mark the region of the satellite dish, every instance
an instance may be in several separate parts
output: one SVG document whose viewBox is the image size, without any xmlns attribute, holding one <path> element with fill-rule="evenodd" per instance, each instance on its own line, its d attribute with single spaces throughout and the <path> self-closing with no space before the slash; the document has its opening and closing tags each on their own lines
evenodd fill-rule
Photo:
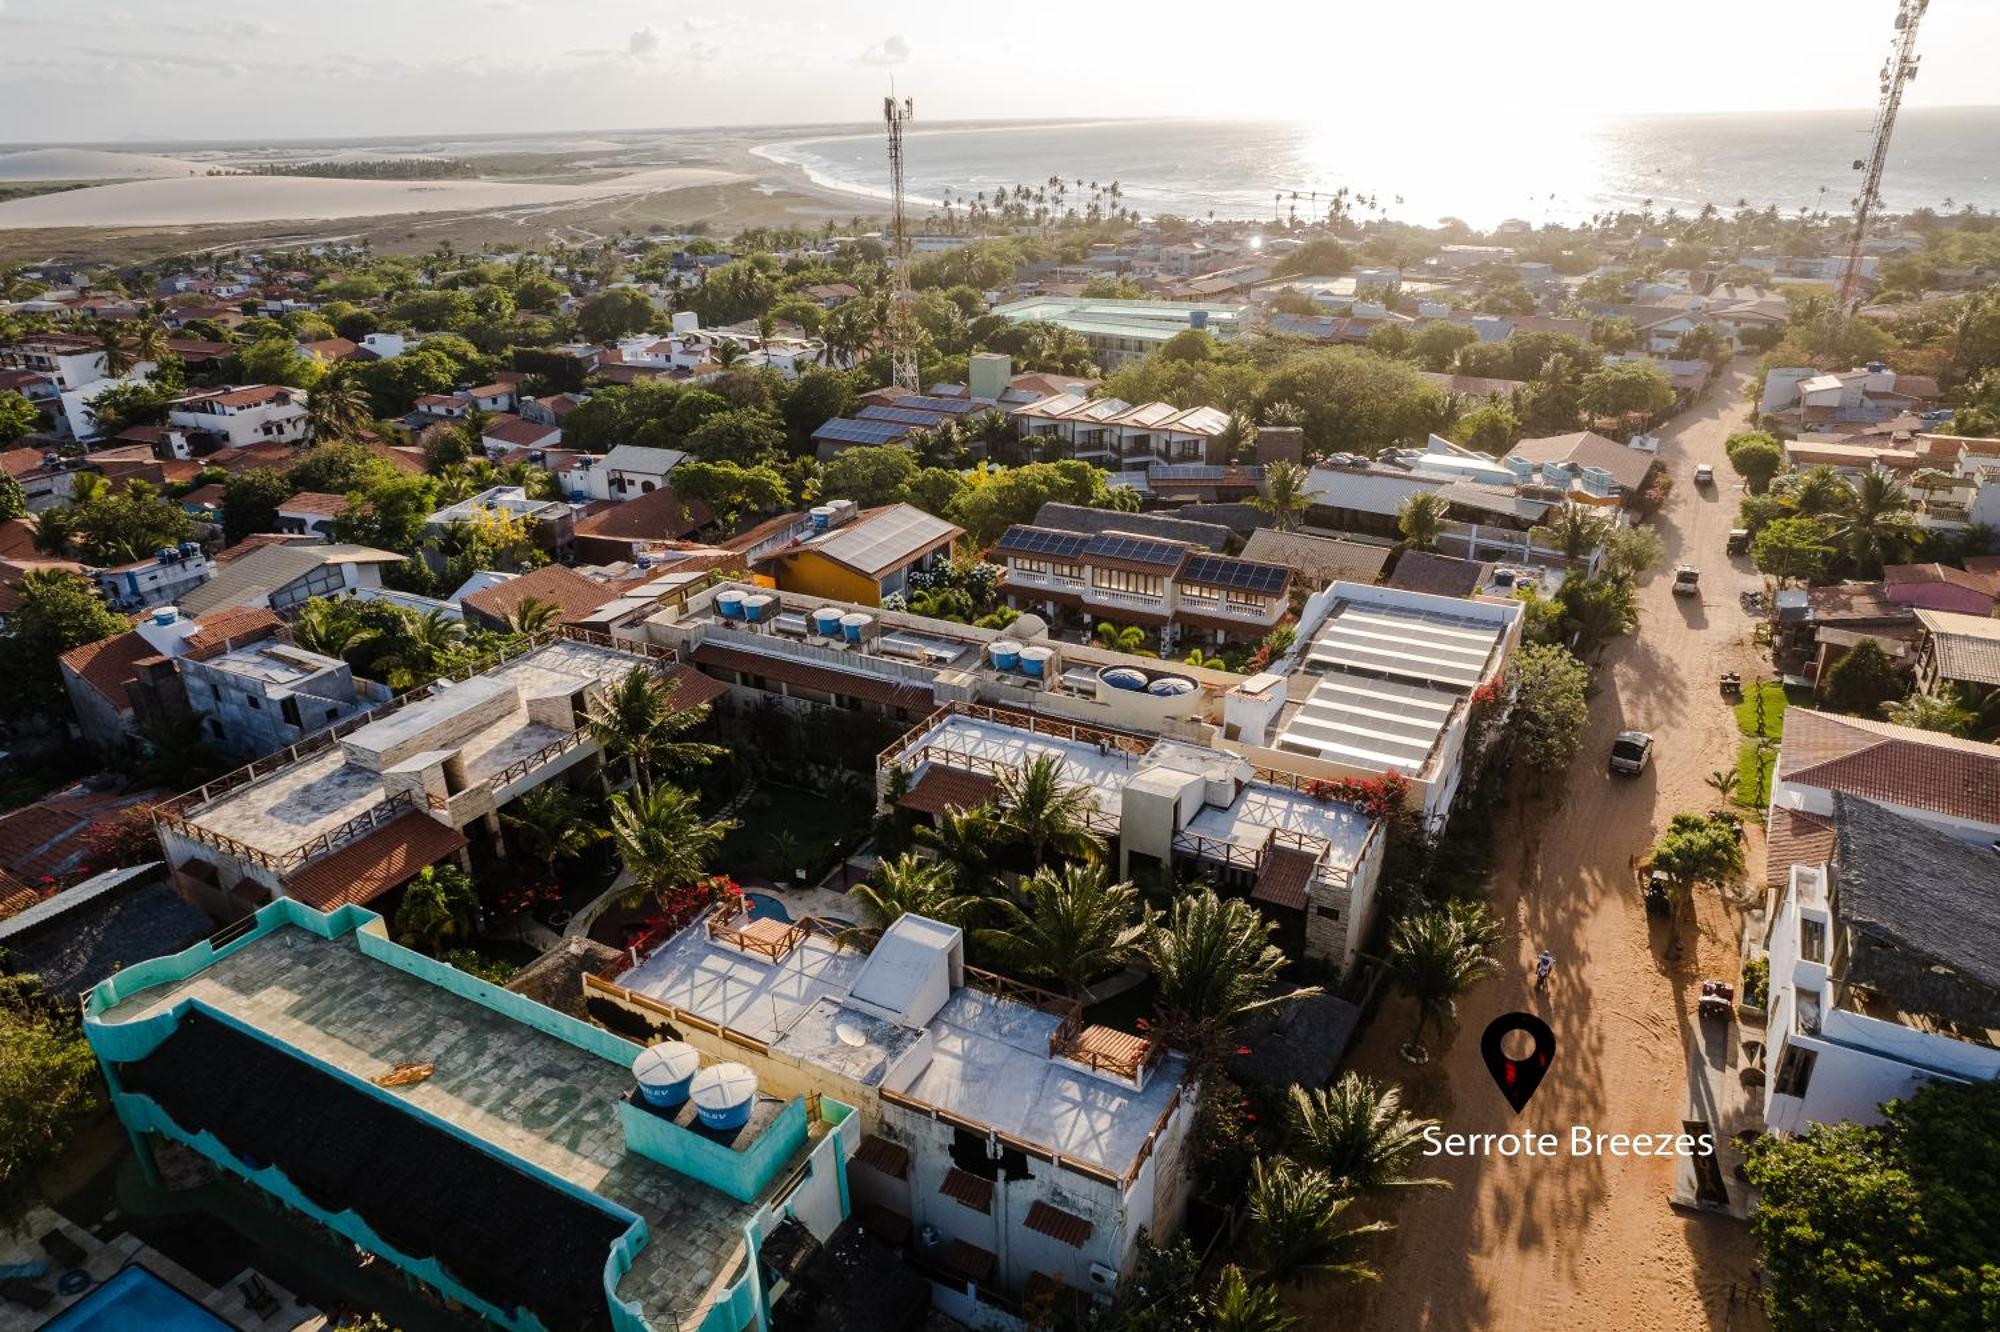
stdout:
<svg viewBox="0 0 2000 1332">
<path fill-rule="evenodd" d="M 861 1047 L 867 1043 L 867 1038 L 860 1028 L 850 1021 L 843 1020 L 835 1023 L 834 1034 L 841 1043 L 851 1047 Z"/>
</svg>

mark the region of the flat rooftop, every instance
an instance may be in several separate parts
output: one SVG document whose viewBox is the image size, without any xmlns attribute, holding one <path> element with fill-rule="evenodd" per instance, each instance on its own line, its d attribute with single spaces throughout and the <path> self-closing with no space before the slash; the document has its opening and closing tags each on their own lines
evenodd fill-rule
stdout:
<svg viewBox="0 0 2000 1332">
<path fill-rule="evenodd" d="M 1506 633 L 1506 625 L 1478 612 L 1482 604 L 1448 597 L 1424 596 L 1426 602 L 1442 603 L 1434 608 L 1359 597 L 1337 599 L 1301 659 L 1301 669 L 1310 672 L 1345 670 L 1425 683 L 1468 692 L 1482 684 L 1490 672 L 1494 651 Z M 1451 607 L 1453 601 L 1466 608 L 1462 612 Z"/>
<path fill-rule="evenodd" d="M 266 640 L 203 660 L 201 664 L 209 669 L 256 680 L 268 686 L 293 684 L 339 668 L 341 661 L 293 646 Z"/>
<path fill-rule="evenodd" d="M 1372 768 L 1392 768 L 1410 777 L 1419 777 L 1428 767 L 1462 697 L 1447 690 L 1420 684 L 1333 671 L 1317 678 L 1305 699 L 1287 703 L 1278 723 L 1277 748 Z"/>
<path fill-rule="evenodd" d="M 386 752 L 467 711 L 472 701 L 493 705 L 497 713 L 465 741 L 449 747 L 463 761 L 468 784 L 478 783 L 566 734 L 529 717 L 528 700 L 571 695 L 584 689 L 609 683 L 642 659 L 624 652 L 560 638 L 463 682 L 442 686 L 430 696 L 353 731 L 340 743 L 231 791 L 185 814 L 188 822 L 274 856 L 284 854 L 319 835 L 338 828 L 387 797 L 382 772 L 354 760 L 346 743 L 363 752 Z"/>
<path fill-rule="evenodd" d="M 969 986 L 959 988 L 922 1030 L 854 1008 L 845 1001 L 868 956 L 813 934 L 776 965 L 715 940 L 697 922 L 618 979 L 627 988 L 769 1043 L 778 1051 L 870 1086 L 900 1092 L 1119 1176 L 1130 1168 L 1186 1073 L 1186 1057 L 1170 1051 L 1161 1057 L 1142 1091 L 1049 1057 L 1049 1039 L 1060 1020 L 1055 1014 Z M 920 1038 L 931 1037 L 927 1057 Z"/>
<path fill-rule="evenodd" d="M 144 1020 L 190 999 L 237 1020 L 269 1039 L 367 1082 L 406 1060 L 435 1064 L 431 1078 L 396 1090 L 397 1097 L 505 1156 L 524 1160 L 643 1217 L 651 1235 L 618 1287 L 620 1298 L 637 1301 L 651 1313 L 688 1318 L 729 1287 L 744 1257 L 744 1226 L 757 1209 L 628 1150 L 616 1106 L 633 1087 L 629 1069 L 364 955 L 353 932 L 330 940 L 287 924 L 242 946 L 186 980 L 142 991 L 99 1015 L 110 1024 Z M 661 1316 L 657 1326 L 675 1326 L 673 1316 Z"/>
</svg>

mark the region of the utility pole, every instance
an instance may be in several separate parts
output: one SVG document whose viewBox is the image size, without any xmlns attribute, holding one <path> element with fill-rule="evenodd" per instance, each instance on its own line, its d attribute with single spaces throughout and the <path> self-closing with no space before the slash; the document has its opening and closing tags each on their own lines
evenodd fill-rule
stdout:
<svg viewBox="0 0 2000 1332">
<path fill-rule="evenodd" d="M 917 357 L 917 334 L 910 281 L 910 249 L 906 218 L 903 142 L 903 126 L 914 115 L 911 98 L 898 99 L 892 95 L 884 99 L 883 112 L 887 128 L 893 204 L 892 237 L 892 261 L 895 267 L 895 289 L 889 327 L 893 387 L 916 392 L 921 390 Z"/>
<path fill-rule="evenodd" d="M 1855 217 L 1848 254 L 1838 288 L 1838 302 L 1843 313 L 1851 312 L 1859 299 L 1861 249 L 1872 214 L 1881 206 L 1881 185 L 1893 130 L 1906 84 L 1915 78 L 1921 58 L 1914 53 L 1919 24 L 1930 0 L 1899 0 L 1892 52 L 1879 74 L 1880 98 L 1872 128 L 1869 156 L 1853 160 L 1853 168 L 1864 173 L 1861 188 L 1855 200 Z"/>
</svg>

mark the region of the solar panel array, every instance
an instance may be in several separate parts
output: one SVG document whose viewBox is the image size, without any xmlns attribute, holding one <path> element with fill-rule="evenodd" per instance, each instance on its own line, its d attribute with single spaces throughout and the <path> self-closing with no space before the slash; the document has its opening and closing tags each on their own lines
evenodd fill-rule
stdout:
<svg viewBox="0 0 2000 1332">
<path fill-rule="evenodd" d="M 1159 464 L 1148 469 L 1154 482 L 1165 480 L 1191 482 L 1210 482 L 1231 481 L 1244 484 L 1254 483 L 1262 476 L 1262 469 L 1258 467 L 1228 466 L 1201 464 Z"/>
<path fill-rule="evenodd" d="M 907 410 L 916 410 L 954 416 L 971 414 L 982 409 L 981 405 L 966 399 L 953 399 L 924 396 L 907 396 L 896 399 L 894 406 Z"/>
<path fill-rule="evenodd" d="M 853 420 L 842 418 L 835 418 L 827 421 L 814 432 L 812 439 L 866 445 L 882 445 L 898 442 L 910 433 L 912 426 L 903 423 Z"/>
<path fill-rule="evenodd" d="M 855 414 L 855 419 L 890 422 L 899 422 L 919 427 L 931 427 L 948 418 L 942 414 L 933 412 L 910 410 L 899 407 L 871 406 L 858 410 Z"/>
<path fill-rule="evenodd" d="M 1180 581 L 1271 595 L 1283 590 L 1291 571 L 1286 566 L 1208 555 L 1198 555 L 1191 558 L 1178 575 Z"/>
<path fill-rule="evenodd" d="M 1072 559 L 1081 555 L 1090 544 L 1092 537 L 1088 534 L 1016 524 L 1007 530 L 996 544 L 996 549 L 1028 555 L 1045 555 L 1055 558 Z"/>
<path fill-rule="evenodd" d="M 1092 537 L 1085 550 L 1090 557 L 1167 567 L 1177 566 L 1186 553 L 1186 547 L 1180 544 L 1137 537 L 1116 533 L 1105 533 Z"/>
</svg>

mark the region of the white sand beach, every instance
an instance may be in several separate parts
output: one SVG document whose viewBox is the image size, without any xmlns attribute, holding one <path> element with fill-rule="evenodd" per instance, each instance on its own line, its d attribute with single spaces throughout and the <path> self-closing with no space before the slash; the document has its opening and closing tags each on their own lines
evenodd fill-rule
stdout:
<svg viewBox="0 0 2000 1332">
<path fill-rule="evenodd" d="M 0 152 L 0 181 L 15 182 L 105 180 L 129 180 L 198 175 L 210 169 L 211 164 L 176 158 L 116 151 L 52 147 Z"/>
</svg>

